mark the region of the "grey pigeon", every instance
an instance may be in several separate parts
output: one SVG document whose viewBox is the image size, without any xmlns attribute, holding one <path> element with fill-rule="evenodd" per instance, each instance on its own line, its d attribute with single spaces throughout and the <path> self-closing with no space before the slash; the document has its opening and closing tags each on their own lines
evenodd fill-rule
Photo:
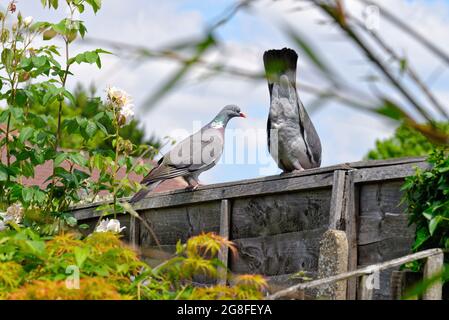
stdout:
<svg viewBox="0 0 449 320">
<path fill-rule="evenodd" d="M 143 188 L 134 195 L 129 202 L 133 203 L 143 199 L 146 195 L 157 187 L 162 181 L 178 177 L 183 177 L 188 184 L 188 189 L 196 189 L 199 183 L 198 178 L 201 173 L 215 166 L 222 154 L 224 145 L 224 132 L 228 122 L 231 118 L 238 117 L 247 117 L 241 112 L 239 107 L 234 105 L 228 105 L 223 108 L 213 120 L 200 130 L 179 143 L 159 160 L 157 164 L 141 182 Z"/>
<path fill-rule="evenodd" d="M 270 110 L 267 124 L 268 146 L 270 153 L 279 166 L 284 172 L 301 171 L 305 169 L 315 168 L 321 166 L 321 143 L 318 135 L 303 105 L 298 96 L 296 88 L 296 72 L 298 55 L 294 50 L 286 48 L 279 50 L 270 50 L 265 52 L 263 57 L 268 84 L 270 97 Z"/>
</svg>

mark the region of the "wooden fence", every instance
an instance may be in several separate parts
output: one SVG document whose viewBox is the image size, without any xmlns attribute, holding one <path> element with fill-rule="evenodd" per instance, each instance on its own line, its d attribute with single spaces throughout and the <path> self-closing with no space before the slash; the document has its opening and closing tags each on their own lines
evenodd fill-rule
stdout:
<svg viewBox="0 0 449 320">
<path fill-rule="evenodd" d="M 365 161 L 309 170 L 299 173 L 203 186 L 195 191 L 180 190 L 155 194 L 136 204 L 135 209 L 152 227 L 163 248 L 168 251 L 173 251 L 177 240 L 183 241 L 204 231 L 212 231 L 227 237 L 237 244 L 238 256 L 224 254 L 221 258 L 233 273 L 259 273 L 267 276 L 274 287 L 283 288 L 299 281 L 293 275 L 302 272 L 313 277 L 317 276 L 320 239 L 327 229 L 345 230 L 349 246 L 348 271 L 400 257 L 409 254 L 414 235 L 413 227 L 408 227 L 404 206 L 399 205 L 401 197 L 400 189 L 404 178 L 414 173 L 416 167 L 424 168 L 428 167 L 423 158 L 405 158 L 385 161 Z M 127 227 L 125 236 L 132 243 L 142 248 L 142 252 L 150 252 L 157 245 L 148 230 L 136 219 L 128 215 L 121 215 L 120 220 Z M 93 227 L 99 216 L 96 205 L 74 208 L 75 218 Z M 390 287 L 391 269 L 380 273 L 380 289 L 374 291 L 374 299 L 390 299 Z M 357 298 L 357 283 L 355 279 L 349 279 L 347 289 L 347 299 Z"/>
</svg>

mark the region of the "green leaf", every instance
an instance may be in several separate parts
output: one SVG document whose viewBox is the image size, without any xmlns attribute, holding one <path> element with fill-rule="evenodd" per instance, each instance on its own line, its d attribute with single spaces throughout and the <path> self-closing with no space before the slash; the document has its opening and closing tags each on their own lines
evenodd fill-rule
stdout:
<svg viewBox="0 0 449 320">
<path fill-rule="evenodd" d="M 421 245 L 429 239 L 430 237 L 429 233 L 427 228 L 419 228 L 416 232 L 416 237 L 415 242 L 413 246 L 413 250 L 415 251 L 420 249 Z"/>
<path fill-rule="evenodd" d="M 402 120 L 402 119 L 406 118 L 406 116 L 400 107 L 399 107 L 394 103 L 393 102 L 388 100 L 389 99 L 384 99 L 383 101 L 383 105 L 382 105 L 375 110 L 376 112 L 380 114 L 388 117 L 394 120 Z"/>
<path fill-rule="evenodd" d="M 80 22 L 79 29 L 79 33 L 82 38 L 84 38 L 85 34 L 87 33 L 87 29 L 86 28 L 82 22 Z"/>
<path fill-rule="evenodd" d="M 438 215 L 433 218 L 432 219 L 429 223 L 429 232 L 432 237 L 434 233 L 439 224 L 443 219 L 443 217 Z"/>
<path fill-rule="evenodd" d="M 55 158 L 54 163 L 55 166 L 59 166 L 63 161 L 67 159 L 68 155 L 69 154 L 63 153 L 61 153 Z"/>
<path fill-rule="evenodd" d="M 24 201 L 24 202 L 29 203 L 33 198 L 34 191 L 33 188 L 27 187 L 23 187 L 22 190 L 22 197 Z"/>
<path fill-rule="evenodd" d="M 44 254 L 45 252 L 45 243 L 44 241 L 34 240 L 26 240 L 25 242 L 33 254 L 35 254 L 39 256 Z"/>
<path fill-rule="evenodd" d="M 49 0 L 49 4 L 52 6 L 53 6 L 54 9 L 58 9 L 58 0 Z"/>
<path fill-rule="evenodd" d="M 47 57 L 45 56 L 34 56 L 30 59 L 32 59 L 32 64 L 33 62 L 34 67 L 38 68 L 44 66 L 47 62 Z"/>
<path fill-rule="evenodd" d="M 0 164 L 0 181 L 7 181 L 8 177 L 8 172 L 6 168 L 4 166 Z"/>
<path fill-rule="evenodd" d="M 26 128 L 22 128 L 20 132 L 19 139 L 20 142 L 23 143 L 28 140 L 29 140 L 32 135 L 33 135 L 34 131 L 34 129 L 30 127 L 24 127 Z"/>
<path fill-rule="evenodd" d="M 433 216 L 432 214 L 425 211 L 424 211 L 422 215 L 428 220 L 430 220 L 434 217 Z"/>
<path fill-rule="evenodd" d="M 87 159 L 80 153 L 71 153 L 68 157 L 72 162 L 80 166 L 85 166 L 87 163 Z"/>
<path fill-rule="evenodd" d="M 99 129 L 106 135 L 108 135 L 108 133 L 107 129 L 101 122 L 97 121 L 96 124 Z"/>
<path fill-rule="evenodd" d="M 60 34 L 65 35 L 67 32 L 67 19 L 64 19 L 59 22 L 60 23 L 54 24 L 52 25 L 52 29 L 56 32 Z"/>
<path fill-rule="evenodd" d="M 101 0 L 86 0 L 86 4 L 87 2 L 92 8 L 95 14 L 101 7 Z"/>
<path fill-rule="evenodd" d="M 99 56 L 97 52 L 93 51 L 89 51 L 85 53 L 85 61 L 89 63 L 95 63 L 97 60 Z"/>
<path fill-rule="evenodd" d="M 75 260 L 78 267 L 81 268 L 88 257 L 89 255 L 89 248 L 87 247 L 76 247 L 74 250 Z"/>
<path fill-rule="evenodd" d="M 38 188 L 37 187 L 34 191 L 34 201 L 40 204 L 44 203 L 46 199 L 46 193 L 41 190 Z"/>
<path fill-rule="evenodd" d="M 43 36 L 43 40 L 47 41 L 52 39 L 53 38 L 58 34 L 53 28 L 50 28 L 45 31 L 44 30 Z"/>
<path fill-rule="evenodd" d="M 71 216 L 65 216 L 64 219 L 67 224 L 72 227 L 76 226 L 77 224 L 77 219 L 75 217 Z"/>
<path fill-rule="evenodd" d="M 85 128 L 86 133 L 90 138 L 95 135 L 95 134 L 97 131 L 97 126 L 95 122 L 91 121 L 90 120 L 87 124 L 86 129 Z"/>
<path fill-rule="evenodd" d="M 69 99 L 72 104 L 72 105 L 76 105 L 76 100 L 74 96 L 67 90 L 63 90 L 65 91 L 63 93 L 65 97 Z"/>
</svg>

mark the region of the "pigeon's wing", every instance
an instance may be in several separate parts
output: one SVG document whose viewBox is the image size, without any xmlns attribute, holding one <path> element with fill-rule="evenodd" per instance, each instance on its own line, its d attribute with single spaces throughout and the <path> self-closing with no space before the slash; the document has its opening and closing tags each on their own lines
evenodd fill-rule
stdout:
<svg viewBox="0 0 449 320">
<path fill-rule="evenodd" d="M 213 166 L 221 155 L 223 143 L 216 140 L 223 140 L 216 134 L 208 134 L 201 130 L 201 131 L 189 137 L 182 141 L 159 161 L 159 165 L 150 172 L 142 181 L 143 184 L 155 183 L 154 182 L 192 174 L 193 172 L 205 170 Z"/>
<path fill-rule="evenodd" d="M 301 134 L 304 138 L 306 146 L 307 154 L 312 164 L 318 167 L 321 165 L 321 157 L 322 149 L 320 139 L 312 122 L 303 105 L 301 101 L 298 96 L 297 100 L 298 102 L 298 109 L 300 125 Z"/>
</svg>

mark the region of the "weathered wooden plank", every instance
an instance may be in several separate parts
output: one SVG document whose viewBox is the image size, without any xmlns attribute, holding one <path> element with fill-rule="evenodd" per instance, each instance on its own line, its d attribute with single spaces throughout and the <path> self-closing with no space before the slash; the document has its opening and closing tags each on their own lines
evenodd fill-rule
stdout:
<svg viewBox="0 0 449 320">
<path fill-rule="evenodd" d="M 318 189 L 311 191 L 304 191 L 272 195 L 237 199 L 233 201 L 231 239 L 249 238 L 314 229 L 327 226 L 330 206 L 330 189 Z"/>
<path fill-rule="evenodd" d="M 414 174 L 417 168 L 423 168 L 421 169 L 429 168 L 429 165 L 425 162 L 419 162 L 415 163 L 411 163 L 401 164 L 386 166 L 363 168 L 361 168 L 355 171 L 354 179 L 355 183 L 364 182 L 381 181 L 395 179 L 401 179 Z"/>
<path fill-rule="evenodd" d="M 288 177 L 290 174 L 284 176 L 280 176 L 276 179 L 259 179 L 250 181 L 246 184 L 238 183 L 226 185 L 220 184 L 199 187 L 196 191 L 187 191 L 183 190 L 164 193 L 160 193 L 154 194 L 134 205 L 135 210 L 153 209 L 186 205 L 222 199 L 231 199 L 250 196 L 255 196 L 300 190 L 308 190 L 317 188 L 330 187 L 332 183 L 333 172 L 314 175 L 304 175 L 298 174 Z M 83 219 L 99 215 L 100 213 L 95 211 L 95 207 L 90 206 L 78 208 L 72 211 L 77 219 Z"/>
<path fill-rule="evenodd" d="M 409 254 L 411 251 L 413 240 L 413 238 L 405 237 L 407 238 L 399 237 L 394 237 L 387 239 L 376 242 L 358 246 L 358 261 L 360 266 L 363 266 L 376 263 L 393 259 L 397 257 L 403 256 Z"/>
<path fill-rule="evenodd" d="M 345 187 L 347 200 L 344 213 L 345 223 L 345 230 L 348 242 L 348 271 L 354 271 L 357 267 L 358 256 L 357 237 L 359 202 L 359 187 L 355 184 L 354 179 L 355 171 L 349 171 L 345 181 Z M 348 279 L 347 284 L 347 300 L 355 300 L 357 296 L 356 294 L 357 288 L 357 279 Z"/>
<path fill-rule="evenodd" d="M 444 258 L 444 254 L 442 252 L 439 254 L 434 256 L 428 257 L 425 265 L 424 272 L 424 280 L 431 280 L 435 277 L 441 276 L 441 272 L 443 271 Z M 441 278 L 440 280 L 436 281 L 430 286 L 426 290 L 423 295 L 423 300 L 442 300 L 442 289 L 443 283 Z"/>
<path fill-rule="evenodd" d="M 403 183 L 403 180 L 393 181 L 362 184 L 360 186 L 360 216 L 372 216 L 383 217 L 387 213 L 396 213 L 400 214 L 406 212 L 406 205 L 401 203 L 402 193 L 400 189 Z"/>
<path fill-rule="evenodd" d="M 138 247 L 140 243 L 140 228 L 138 219 L 135 217 L 130 215 L 129 217 L 130 221 L 129 234 L 129 243 L 134 247 Z"/>
<path fill-rule="evenodd" d="M 321 228 L 316 230 L 288 233 L 262 237 L 242 239 L 235 240 L 238 250 L 238 256 L 231 256 L 230 269 L 236 273 L 257 273 L 271 276 L 275 275 L 293 273 L 301 271 L 317 271 L 318 266 L 319 242 L 325 229 Z"/>
<path fill-rule="evenodd" d="M 241 184 L 234 186 L 223 187 L 225 188 L 215 186 L 200 188 L 193 192 L 181 192 L 172 196 L 162 194 L 144 199 L 136 205 L 136 209 L 154 208 L 183 205 L 184 204 L 190 204 L 218 199 L 229 199 L 275 193 L 326 187 L 332 185 L 332 172 L 327 174 L 293 177 L 289 179 L 281 178 L 283 179 L 264 181 L 258 181 L 246 184 Z"/>
<path fill-rule="evenodd" d="M 397 158 L 382 160 L 365 160 L 346 164 L 352 168 L 356 168 L 359 169 L 361 168 L 378 167 L 395 165 L 402 164 L 408 164 L 421 163 L 426 161 L 426 157 L 405 157 L 401 158 Z"/>
<path fill-rule="evenodd" d="M 231 210 L 231 205 L 229 200 L 225 199 L 221 201 L 220 216 L 220 230 L 219 235 L 226 239 L 230 239 L 230 232 Z M 229 249 L 222 247 L 218 255 L 218 259 L 220 260 L 224 267 L 218 270 L 218 284 L 226 285 L 227 280 L 228 257 Z"/>
<path fill-rule="evenodd" d="M 344 206 L 346 205 L 345 200 L 346 202 L 345 195 L 346 197 L 345 191 L 346 171 L 340 170 L 335 170 L 334 173 L 332 189 L 331 201 L 330 205 L 329 226 L 330 229 L 341 230 L 342 227 L 341 222 L 342 224 Z"/>
<path fill-rule="evenodd" d="M 404 214 L 389 213 L 387 212 L 383 217 L 373 216 L 360 216 L 359 219 L 358 242 L 359 245 L 365 245 L 398 237 L 403 238 L 413 239 L 415 235 L 415 230 L 414 226 L 408 226 L 408 216 Z"/>
<path fill-rule="evenodd" d="M 363 266 L 386 261 L 409 254 L 411 251 L 413 241 L 413 237 L 396 237 L 394 234 L 387 238 L 376 242 L 359 245 L 358 249 L 359 261 L 359 265 Z M 399 269 L 399 267 L 388 270 L 381 271 L 379 277 L 379 288 L 374 289 L 374 299 L 379 300 L 387 300 L 392 299 L 391 292 L 391 276 L 392 272 Z M 366 238 L 362 240 L 366 241 Z"/>
<path fill-rule="evenodd" d="M 410 159 L 405 159 L 378 161 L 364 161 L 314 169 L 307 170 L 303 172 L 287 174 L 281 176 L 277 175 L 268 177 L 202 186 L 197 191 L 193 192 L 182 190 L 178 190 L 154 194 L 136 205 L 137 209 L 157 208 L 181 205 L 198 202 L 210 201 L 215 199 L 232 198 L 281 192 L 285 191 L 302 190 L 310 188 L 318 188 L 330 186 L 332 183 L 332 175 L 335 170 L 347 170 L 351 168 L 358 168 L 355 178 L 355 182 L 372 181 L 376 181 L 384 179 L 401 179 L 406 176 L 414 173 L 413 166 L 425 167 L 429 166 L 419 158 L 412 158 Z M 78 219 L 84 219 L 99 215 L 101 213 L 95 211 L 96 206 L 105 202 L 88 205 L 81 205 L 73 208 L 73 212 Z"/>
<path fill-rule="evenodd" d="M 380 167 L 402 164 L 412 166 L 416 163 L 420 165 L 425 163 L 425 157 L 409 157 L 407 158 L 399 158 L 383 160 L 371 160 L 340 164 L 331 166 L 305 170 L 306 171 L 292 173 L 281 175 L 276 175 L 259 178 L 249 179 L 204 186 L 200 187 L 200 189 L 233 187 L 234 186 L 251 184 L 251 183 L 267 181 L 287 179 L 294 177 L 300 177 L 312 175 L 317 175 L 325 173 L 332 173 L 336 170 L 346 170 L 354 168 L 359 169 L 375 167 L 382 168 Z M 73 208 L 75 210 L 80 210 L 88 208 L 95 207 L 100 203 L 104 203 L 106 202 L 99 202 L 99 203 L 78 205 Z M 180 190 L 167 191 L 169 192 L 160 193 L 157 195 L 166 195 L 182 193 L 186 191 Z"/>
<path fill-rule="evenodd" d="M 390 296 L 391 300 L 401 300 L 407 292 L 407 290 L 417 285 L 422 282 L 422 273 L 418 272 L 414 272 L 406 270 L 407 271 L 400 271 L 396 270 L 392 271 L 390 279 L 391 294 Z M 418 300 L 418 296 L 415 296 L 406 298 L 409 300 Z"/>
<path fill-rule="evenodd" d="M 165 245 L 170 244 L 176 244 L 178 240 L 185 242 L 189 237 L 200 234 L 202 232 L 213 232 L 218 233 L 220 229 L 220 202 L 209 202 L 198 205 L 192 205 L 188 206 L 162 209 L 155 209 L 144 211 L 140 216 L 146 220 L 153 230 L 161 244 Z M 140 232 L 140 239 L 141 245 L 149 246 L 156 245 L 149 231 L 141 225 Z"/>
</svg>

